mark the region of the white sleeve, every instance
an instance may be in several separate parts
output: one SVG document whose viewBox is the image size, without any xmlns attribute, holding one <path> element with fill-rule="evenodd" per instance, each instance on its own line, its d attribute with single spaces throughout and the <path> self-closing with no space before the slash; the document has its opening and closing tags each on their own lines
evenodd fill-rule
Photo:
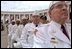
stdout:
<svg viewBox="0 0 72 49">
<path fill-rule="evenodd" d="M 11 31 L 11 25 L 8 25 L 8 33 L 12 32 Z"/>
<path fill-rule="evenodd" d="M 18 42 L 19 38 L 19 28 L 17 28 L 15 32 L 16 39 Z"/>
<path fill-rule="evenodd" d="M 24 27 L 22 31 L 22 33 L 20 39 L 20 40 L 24 40 L 22 41 L 26 40 L 27 36 L 27 29 Z"/>
</svg>

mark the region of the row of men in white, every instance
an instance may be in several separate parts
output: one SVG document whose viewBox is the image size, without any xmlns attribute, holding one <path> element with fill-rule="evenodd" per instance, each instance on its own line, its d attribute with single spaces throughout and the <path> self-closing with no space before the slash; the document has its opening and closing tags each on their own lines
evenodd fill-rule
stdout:
<svg viewBox="0 0 72 49">
<path fill-rule="evenodd" d="M 41 18 L 43 20 L 40 20 L 40 17 L 39 15 L 33 15 L 32 18 L 32 23 L 27 23 L 23 28 L 23 25 L 19 25 L 17 28 L 17 25 L 10 26 L 11 28 L 9 31 L 9 36 L 8 34 L 9 38 L 9 44 L 10 48 L 16 47 L 17 48 L 70 48 L 71 46 L 71 34 L 70 30 L 71 30 L 69 26 L 65 23 L 68 18 L 68 14 L 67 5 L 64 1 L 57 1 L 56 3 L 56 0 L 53 4 L 53 6 L 52 4 L 49 10 L 49 15 L 51 19 L 52 20 L 48 23 L 45 23 L 45 19 L 43 18 Z M 13 42 L 16 41 L 18 42 L 13 46 Z M 65 26 L 65 30 L 64 27 L 61 28 L 62 25 Z"/>
</svg>

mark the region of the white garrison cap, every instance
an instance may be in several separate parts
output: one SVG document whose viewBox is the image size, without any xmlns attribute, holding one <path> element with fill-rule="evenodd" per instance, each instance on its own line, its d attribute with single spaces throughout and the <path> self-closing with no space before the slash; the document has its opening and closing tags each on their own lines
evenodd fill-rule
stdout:
<svg viewBox="0 0 72 49">
<path fill-rule="evenodd" d="M 36 10 L 33 14 L 33 17 L 35 15 L 39 15 L 37 11 Z"/>
<path fill-rule="evenodd" d="M 20 19 L 15 20 L 18 21 L 20 21 Z"/>
<path fill-rule="evenodd" d="M 8 20 L 7 18 L 6 21 Z"/>
<path fill-rule="evenodd" d="M 15 20 L 10 21 L 13 22 L 15 22 Z"/>
<path fill-rule="evenodd" d="M 54 1 L 50 3 L 49 8 L 53 5 L 57 3 L 64 2 L 66 1 Z"/>
<path fill-rule="evenodd" d="M 36 17 L 40 17 L 39 13 L 38 12 L 34 12 L 32 16 L 34 17 L 38 16 Z"/>
<path fill-rule="evenodd" d="M 27 17 L 23 16 L 22 19 L 27 19 Z"/>
</svg>

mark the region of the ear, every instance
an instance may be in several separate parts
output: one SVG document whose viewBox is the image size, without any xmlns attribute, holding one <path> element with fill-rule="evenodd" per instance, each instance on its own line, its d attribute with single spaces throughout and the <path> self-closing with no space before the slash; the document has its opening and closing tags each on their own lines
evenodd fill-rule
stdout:
<svg viewBox="0 0 72 49">
<path fill-rule="evenodd" d="M 51 18 L 51 14 L 52 13 L 48 12 L 49 17 Z"/>
</svg>

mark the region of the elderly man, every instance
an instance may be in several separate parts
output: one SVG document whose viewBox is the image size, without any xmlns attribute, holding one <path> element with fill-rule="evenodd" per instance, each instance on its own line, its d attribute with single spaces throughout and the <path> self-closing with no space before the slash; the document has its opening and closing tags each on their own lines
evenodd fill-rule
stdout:
<svg viewBox="0 0 72 49">
<path fill-rule="evenodd" d="M 37 30 L 40 30 L 36 32 L 36 36 L 34 44 L 34 48 L 70 48 L 71 46 L 71 40 L 70 42 L 71 38 L 71 32 L 68 31 L 68 28 L 66 24 L 65 23 L 68 18 L 68 14 L 67 5 L 65 2 L 59 1 L 58 2 L 54 2 L 53 5 L 52 4 L 49 10 L 49 15 L 51 19 L 51 22 L 46 26 L 42 27 Z"/>
</svg>

